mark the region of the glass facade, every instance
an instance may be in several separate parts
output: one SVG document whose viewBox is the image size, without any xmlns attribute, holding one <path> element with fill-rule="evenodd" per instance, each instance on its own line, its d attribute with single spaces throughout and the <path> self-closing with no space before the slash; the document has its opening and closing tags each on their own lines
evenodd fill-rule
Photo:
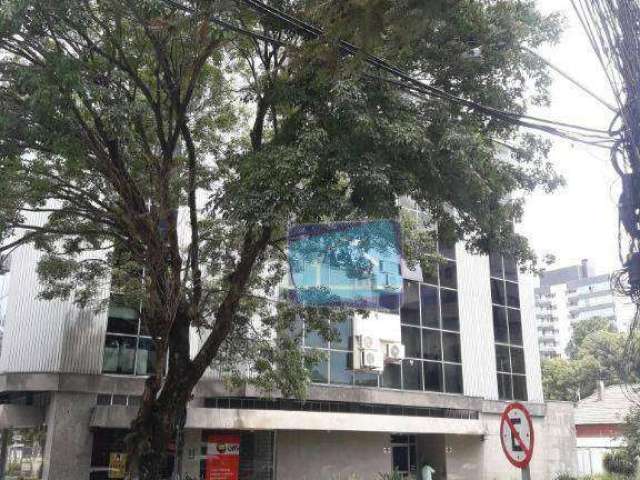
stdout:
<svg viewBox="0 0 640 480">
<path fill-rule="evenodd" d="M 459 394 L 463 393 L 462 365 L 457 290 L 457 275 L 454 249 L 441 247 L 439 251 L 446 259 L 425 282 L 404 281 L 402 303 L 400 312 L 402 343 L 405 347 L 405 359 L 399 364 L 388 363 L 384 367 L 383 374 L 352 372 L 352 321 L 347 321 L 334 327 L 340 332 L 340 341 L 326 342 L 316 332 L 304 332 L 304 347 L 318 349 L 325 353 L 325 359 L 316 365 L 312 372 L 312 381 L 316 383 L 369 386 L 395 389 L 433 391 Z"/>
<path fill-rule="evenodd" d="M 499 398 L 503 400 L 528 400 L 524 353 L 517 265 L 512 259 L 498 254 L 491 254 L 489 258 L 490 262 L 490 275 L 493 321 L 498 389 Z"/>
<path fill-rule="evenodd" d="M 42 478 L 44 447 L 45 447 L 46 429 L 44 427 L 40 428 L 6 429 L 1 432 L 1 445 L 0 454 L 2 458 L 2 473 L 1 478 L 5 480 L 34 480 Z"/>
<path fill-rule="evenodd" d="M 416 478 L 417 470 L 416 439 L 415 435 L 391 435 L 391 443 L 392 463 L 393 471 L 406 479 L 412 478 Z"/>
<path fill-rule="evenodd" d="M 139 312 L 134 308 L 119 306 L 114 302 L 109 306 L 107 329 L 103 360 L 103 372 L 108 373 L 128 375 L 148 375 L 154 372 L 156 360 L 156 354 L 152 339 L 143 330 L 139 317 Z"/>
</svg>

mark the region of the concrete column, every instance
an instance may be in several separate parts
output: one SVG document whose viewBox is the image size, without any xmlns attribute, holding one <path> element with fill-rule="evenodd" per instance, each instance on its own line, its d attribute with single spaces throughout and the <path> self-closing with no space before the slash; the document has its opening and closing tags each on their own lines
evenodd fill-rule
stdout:
<svg viewBox="0 0 640 480">
<path fill-rule="evenodd" d="M 53 393 L 51 398 L 46 417 L 47 431 L 44 456 L 44 465 L 43 480 L 86 480 L 89 476 L 92 448 L 92 435 L 89 428 L 92 411 L 96 403 L 96 394 L 64 393 Z"/>
<path fill-rule="evenodd" d="M 484 458 L 483 451 L 485 447 L 485 442 L 481 436 L 446 435 L 446 466 L 447 474 L 445 478 L 448 480 L 458 480 L 490 478 L 495 478 L 484 475 Z M 500 478 L 511 478 L 505 476 Z"/>
</svg>

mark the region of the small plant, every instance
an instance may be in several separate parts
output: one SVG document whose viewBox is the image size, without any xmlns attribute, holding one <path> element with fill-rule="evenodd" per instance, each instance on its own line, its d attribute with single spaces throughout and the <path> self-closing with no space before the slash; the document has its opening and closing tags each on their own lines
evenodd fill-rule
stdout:
<svg viewBox="0 0 640 480">
<path fill-rule="evenodd" d="M 385 473 L 381 473 L 379 474 L 380 480 L 405 480 L 401 473 L 399 471 L 395 470 L 393 472 Z"/>
<path fill-rule="evenodd" d="M 567 473 L 560 473 L 562 474 L 558 474 L 554 479 L 555 480 L 579 480 L 577 476 Z"/>
<path fill-rule="evenodd" d="M 635 472 L 636 468 L 636 464 L 635 460 L 631 459 L 625 450 L 617 450 L 606 454 L 603 458 L 603 465 L 606 471 L 613 474 L 618 474 L 631 477 Z"/>
</svg>

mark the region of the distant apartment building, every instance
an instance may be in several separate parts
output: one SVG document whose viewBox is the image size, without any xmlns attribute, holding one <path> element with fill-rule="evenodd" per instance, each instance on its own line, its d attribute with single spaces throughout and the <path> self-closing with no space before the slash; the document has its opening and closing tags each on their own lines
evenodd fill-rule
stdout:
<svg viewBox="0 0 640 480">
<path fill-rule="evenodd" d="M 536 315 L 541 358 L 546 359 L 566 355 L 565 350 L 571 338 L 574 323 L 598 317 L 611 320 L 620 332 L 626 330 L 633 315 L 633 306 L 627 298 L 615 294 L 611 287 L 611 274 L 594 275 L 587 259 L 580 264 L 544 272 L 540 278 L 540 287 L 535 289 Z"/>
</svg>

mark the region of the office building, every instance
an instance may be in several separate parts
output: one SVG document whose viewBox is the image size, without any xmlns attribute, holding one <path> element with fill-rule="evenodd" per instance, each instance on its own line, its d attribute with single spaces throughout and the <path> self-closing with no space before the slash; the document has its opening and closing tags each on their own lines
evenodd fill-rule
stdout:
<svg viewBox="0 0 640 480">
<path fill-rule="evenodd" d="M 575 436 L 572 404 L 544 402 L 542 388 L 532 280 L 518 271 L 514 263 L 495 254 L 490 257 L 470 254 L 460 245 L 439 250 L 447 260 L 431 275 L 403 268 L 403 303 L 396 312 L 375 313 L 369 318 L 384 322 L 384 328 L 370 329 L 358 317 L 341 325 L 341 339 L 330 343 L 312 334 L 305 335 L 304 347 L 326 351 L 326 360 L 315 367 L 308 398 L 305 402 L 273 395 L 268 398 L 251 386 L 230 390 L 210 371 L 197 386 L 187 412 L 183 466 L 188 479 L 205 479 L 214 451 L 224 444 L 227 454 L 238 456 L 236 478 L 247 480 L 281 480 L 378 479 L 380 473 L 396 470 L 413 479 L 425 463 L 434 468 L 434 480 L 519 478 L 519 472 L 507 461 L 500 446 L 499 418 L 508 401 L 518 400 L 527 405 L 533 416 L 536 440 L 531 470 L 533 478 L 549 478 L 575 468 Z M 22 479 L 71 480 L 118 478 L 127 459 L 123 439 L 139 405 L 145 379 L 152 365 L 153 347 L 133 311 L 115 306 L 100 312 L 80 309 L 70 301 L 41 301 L 36 266 L 40 253 L 25 245 L 12 253 L 4 344 L 0 357 L 0 428 L 2 432 L 1 465 L 6 479 L 19 472 Z M 372 350 L 355 371 L 353 357 L 362 354 L 361 346 Z M 382 348 L 385 344 L 403 348 Z"/>
<path fill-rule="evenodd" d="M 626 331 L 634 314 L 634 307 L 628 298 L 617 294 L 612 290 L 610 274 L 595 275 L 590 267 L 588 260 L 583 260 L 581 264 L 544 272 L 540 277 L 540 287 L 535 289 L 535 304 L 540 354 L 543 359 L 566 356 L 566 348 L 571 338 L 573 325 L 578 322 L 593 318 L 602 318 L 610 320 L 619 331 Z"/>
</svg>

